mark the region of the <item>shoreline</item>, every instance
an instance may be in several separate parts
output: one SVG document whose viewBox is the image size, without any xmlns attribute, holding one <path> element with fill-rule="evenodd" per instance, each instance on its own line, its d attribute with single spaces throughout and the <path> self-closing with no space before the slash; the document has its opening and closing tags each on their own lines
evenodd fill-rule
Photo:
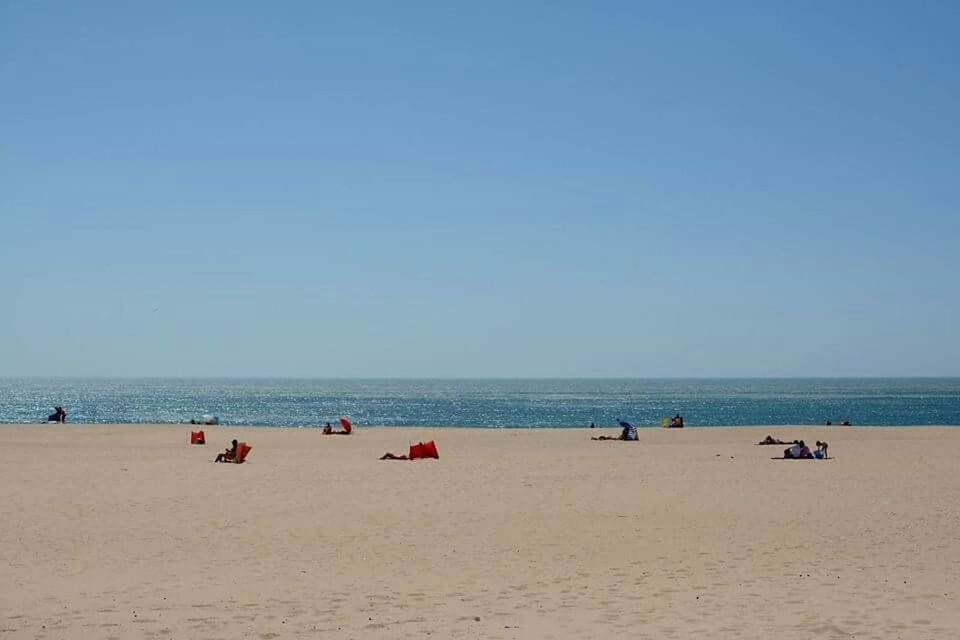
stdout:
<svg viewBox="0 0 960 640">
<path fill-rule="evenodd" d="M 834 380 L 769 378 L 670 380 L 616 379 L 469 379 L 452 381 L 393 379 L 234 379 L 200 382 L 174 378 L 169 380 L 80 380 L 73 382 L 9 380 L 0 382 L 0 423 L 41 423 L 56 405 L 65 406 L 69 423 L 184 423 L 208 414 L 230 423 L 263 426 L 318 426 L 344 413 L 360 425 L 386 425 L 506 428 L 575 428 L 593 423 L 615 424 L 619 420 L 658 426 L 663 418 L 683 414 L 687 426 L 708 427 L 765 425 L 771 423 L 786 425 L 852 422 L 857 425 L 902 426 L 913 423 L 960 426 L 960 378 L 877 379 L 847 378 Z"/>
<path fill-rule="evenodd" d="M 789 424 L 753 424 L 719 425 L 686 424 L 681 428 L 667 428 L 656 425 L 635 424 L 638 430 L 675 431 L 711 429 L 832 429 L 836 430 L 863 429 L 948 429 L 960 427 L 960 424 L 900 424 L 894 425 L 876 424 L 832 425 L 791 423 Z M 0 422 L 0 428 L 12 427 L 201 427 L 221 429 L 236 428 L 293 430 L 302 429 L 322 429 L 324 425 L 269 425 L 247 424 L 197 424 L 173 422 L 69 422 L 61 424 L 50 422 Z M 577 425 L 571 426 L 492 426 L 473 425 L 463 426 L 439 425 L 360 425 L 353 423 L 354 428 L 358 431 L 369 429 L 430 429 L 496 431 L 536 431 L 605 430 L 621 429 L 615 425 L 598 425 L 594 427 Z"/>
</svg>

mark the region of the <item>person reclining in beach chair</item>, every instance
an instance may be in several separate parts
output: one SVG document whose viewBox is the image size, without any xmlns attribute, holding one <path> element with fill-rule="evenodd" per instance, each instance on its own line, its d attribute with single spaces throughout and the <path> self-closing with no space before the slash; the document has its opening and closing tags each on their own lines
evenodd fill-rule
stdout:
<svg viewBox="0 0 960 640">
<path fill-rule="evenodd" d="M 239 442 L 235 439 L 231 441 L 232 446 L 223 453 L 219 454 L 215 460 L 215 462 L 235 463 L 239 464 L 244 462 L 252 447 L 244 442 Z"/>
<path fill-rule="evenodd" d="M 622 429 L 620 436 L 606 436 L 592 437 L 591 440 L 609 440 L 632 441 L 638 441 L 638 433 L 636 427 L 629 423 L 624 421 L 618 421 Z"/>
<path fill-rule="evenodd" d="M 231 443 L 231 447 L 226 449 L 224 453 L 219 453 L 214 461 L 218 463 L 225 462 L 232 462 L 236 459 L 238 444 L 238 442 L 235 438 Z"/>
</svg>

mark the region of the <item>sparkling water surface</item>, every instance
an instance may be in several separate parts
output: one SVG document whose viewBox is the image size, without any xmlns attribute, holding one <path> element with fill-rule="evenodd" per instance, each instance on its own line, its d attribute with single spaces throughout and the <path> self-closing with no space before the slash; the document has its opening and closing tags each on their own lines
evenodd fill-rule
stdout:
<svg viewBox="0 0 960 640">
<path fill-rule="evenodd" d="M 960 425 L 960 378 L 860 379 L 468 379 L 449 380 L 373 379 L 146 379 L 0 378 L 0 423 L 34 423 L 43 421 L 55 405 L 65 406 L 70 423 L 183 423 L 206 414 L 219 416 L 222 424 L 281 426 L 319 426 L 344 414 L 360 425 L 522 427 L 581 427 L 594 422 L 599 426 L 612 426 L 621 418 L 642 425 L 658 424 L 660 417 L 681 413 L 689 426 L 816 424 L 848 420 L 856 425 Z"/>
</svg>

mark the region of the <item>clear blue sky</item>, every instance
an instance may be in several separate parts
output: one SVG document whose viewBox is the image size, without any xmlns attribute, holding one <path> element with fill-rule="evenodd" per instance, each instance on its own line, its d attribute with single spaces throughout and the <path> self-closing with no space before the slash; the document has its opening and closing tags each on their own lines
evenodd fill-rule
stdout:
<svg viewBox="0 0 960 640">
<path fill-rule="evenodd" d="M 0 4 L 0 375 L 579 376 L 960 375 L 960 3 L 952 2 L 603 2 L 381 2 L 54 2 L 8 0 Z"/>
</svg>

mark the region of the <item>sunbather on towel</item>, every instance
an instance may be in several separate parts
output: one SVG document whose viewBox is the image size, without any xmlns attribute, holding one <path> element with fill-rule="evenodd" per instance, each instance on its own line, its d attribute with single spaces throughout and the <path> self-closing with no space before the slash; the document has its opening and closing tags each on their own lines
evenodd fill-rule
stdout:
<svg viewBox="0 0 960 640">
<path fill-rule="evenodd" d="M 634 441 L 638 441 L 638 434 L 635 426 L 622 420 L 619 424 L 623 427 L 622 431 L 620 435 L 615 437 L 611 436 L 606 436 L 592 437 L 591 440 L 613 440 Z"/>
<path fill-rule="evenodd" d="M 237 453 L 238 442 L 235 438 L 231 443 L 233 445 L 229 448 L 223 453 L 218 454 L 214 462 L 230 462 L 235 461 Z"/>
<path fill-rule="evenodd" d="M 351 430 L 344 429 L 335 431 L 328 421 L 324 427 L 322 431 L 322 435 L 351 435 Z"/>
<path fill-rule="evenodd" d="M 772 445 L 793 444 L 787 441 L 783 441 L 779 439 L 775 439 L 771 436 L 767 435 L 765 439 L 757 443 L 759 445 Z"/>
<path fill-rule="evenodd" d="M 405 455 L 396 455 L 388 452 L 379 458 L 379 460 L 409 460 L 409 457 Z"/>
<path fill-rule="evenodd" d="M 814 456 L 802 440 L 800 441 L 795 441 L 793 445 L 784 451 L 784 459 L 812 459 Z"/>
</svg>

